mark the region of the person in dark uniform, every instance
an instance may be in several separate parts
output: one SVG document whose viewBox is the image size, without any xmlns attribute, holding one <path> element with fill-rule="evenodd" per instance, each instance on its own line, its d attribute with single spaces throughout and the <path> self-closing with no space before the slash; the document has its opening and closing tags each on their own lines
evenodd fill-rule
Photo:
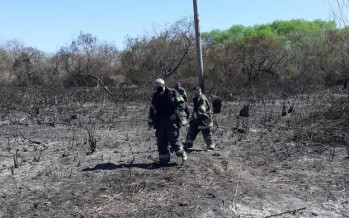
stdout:
<svg viewBox="0 0 349 218">
<path fill-rule="evenodd" d="M 178 82 L 177 84 L 176 82 L 175 88 L 183 98 L 185 102 L 188 102 L 188 99 L 186 91 L 181 85 L 182 84 Z"/>
<path fill-rule="evenodd" d="M 156 130 L 157 145 L 159 157 L 159 162 L 162 164 L 166 164 L 170 162 L 170 151 L 168 147 L 169 143 L 171 146 L 173 151 L 175 151 L 177 156 L 182 157 L 183 161 L 187 160 L 187 155 L 183 148 L 183 147 L 179 140 L 180 131 L 180 127 L 186 123 L 185 102 L 183 98 L 175 89 L 169 88 L 165 85 L 165 81 L 160 78 L 155 81 L 156 91 L 152 97 L 151 104 L 149 112 L 149 118 L 148 122 L 149 128 L 154 127 Z"/>
<path fill-rule="evenodd" d="M 178 82 L 178 84 L 177 82 L 174 88 L 177 90 L 184 100 L 186 104 L 185 111 L 187 115 L 187 117 L 185 118 L 189 119 L 190 112 L 189 111 L 188 103 L 188 99 L 186 91 L 181 85 L 182 84 Z"/>
<path fill-rule="evenodd" d="M 195 139 L 200 131 L 201 131 L 205 142 L 207 146 L 207 151 L 214 150 L 215 146 L 212 139 L 212 129 L 213 125 L 212 114 L 210 103 L 206 97 L 202 92 L 201 87 L 195 87 L 194 90 L 195 97 L 193 98 L 193 102 L 194 108 L 192 113 L 189 119 L 189 123 L 190 123 L 186 137 L 184 145 L 186 149 L 188 148 L 192 148 Z"/>
</svg>

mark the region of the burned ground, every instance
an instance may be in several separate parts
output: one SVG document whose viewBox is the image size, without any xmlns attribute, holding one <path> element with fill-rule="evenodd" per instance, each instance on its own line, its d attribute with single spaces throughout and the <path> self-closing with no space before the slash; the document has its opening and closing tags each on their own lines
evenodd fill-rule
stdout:
<svg viewBox="0 0 349 218">
<path fill-rule="evenodd" d="M 0 217 L 349 217 L 349 162 L 346 148 L 348 144 L 348 92 L 332 90 L 280 100 L 250 101 L 250 117 L 238 117 L 239 111 L 247 102 L 244 100 L 224 102 L 222 112 L 215 115 L 214 138 L 218 145 L 215 151 L 207 152 L 200 134 L 189 154 L 189 159 L 182 165 L 180 159 L 172 155 L 171 165 L 163 166 L 155 165 L 153 159 L 157 157 L 154 130 L 148 130 L 146 125 L 148 105 L 139 103 L 112 103 L 107 101 L 99 103 L 58 105 L 35 107 L 29 105 L 20 109 L 2 110 L 0 125 L 1 159 L 0 178 Z M 288 105 L 294 104 L 294 112 L 281 117 L 283 101 Z M 182 128 L 182 135 L 186 133 L 186 128 Z M 90 151 L 95 144 L 96 151 Z"/>
</svg>

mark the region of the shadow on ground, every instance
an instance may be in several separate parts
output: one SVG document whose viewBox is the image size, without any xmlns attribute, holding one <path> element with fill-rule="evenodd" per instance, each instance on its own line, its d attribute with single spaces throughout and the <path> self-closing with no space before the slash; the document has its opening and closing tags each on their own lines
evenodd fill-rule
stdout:
<svg viewBox="0 0 349 218">
<path fill-rule="evenodd" d="M 157 169 L 165 167 L 174 167 L 179 165 L 176 163 L 163 164 L 149 163 L 128 164 L 117 164 L 119 165 L 112 163 L 101 163 L 103 164 L 98 164 L 92 168 L 88 167 L 82 170 L 82 171 L 86 171 L 105 170 L 114 170 L 124 168 L 138 168 L 151 170 L 153 169 Z"/>
</svg>

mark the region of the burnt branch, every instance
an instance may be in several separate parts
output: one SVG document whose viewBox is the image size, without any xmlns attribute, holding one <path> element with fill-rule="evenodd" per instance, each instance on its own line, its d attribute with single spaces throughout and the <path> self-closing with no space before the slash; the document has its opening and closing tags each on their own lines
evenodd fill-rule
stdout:
<svg viewBox="0 0 349 218">
<path fill-rule="evenodd" d="M 88 74 L 87 75 L 83 74 L 73 74 L 73 76 L 80 77 L 88 77 L 92 78 L 97 81 L 97 84 L 101 85 L 102 88 L 110 95 L 115 95 L 115 93 L 113 93 L 109 90 L 107 86 L 105 86 L 105 85 L 101 79 L 95 76 Z"/>
<path fill-rule="evenodd" d="M 164 78 L 166 78 L 170 76 L 176 72 L 183 61 L 185 57 L 186 57 L 189 52 L 190 46 L 191 48 L 192 43 L 189 38 L 190 37 L 186 36 L 187 44 L 186 42 L 185 46 L 183 50 L 183 53 L 181 57 L 178 61 L 176 65 L 173 69 L 171 67 L 169 68 L 166 67 L 164 70 Z"/>
</svg>

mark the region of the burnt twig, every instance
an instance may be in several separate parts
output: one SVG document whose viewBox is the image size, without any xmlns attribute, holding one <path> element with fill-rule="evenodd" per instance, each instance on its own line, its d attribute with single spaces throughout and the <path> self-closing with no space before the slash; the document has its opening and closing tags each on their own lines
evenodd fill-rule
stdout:
<svg viewBox="0 0 349 218">
<path fill-rule="evenodd" d="M 294 214 L 299 211 L 304 210 L 307 208 L 305 207 L 297 209 L 293 210 L 290 210 L 277 214 L 270 215 L 265 217 L 266 218 L 272 217 L 279 216 L 290 213 Z"/>
</svg>

